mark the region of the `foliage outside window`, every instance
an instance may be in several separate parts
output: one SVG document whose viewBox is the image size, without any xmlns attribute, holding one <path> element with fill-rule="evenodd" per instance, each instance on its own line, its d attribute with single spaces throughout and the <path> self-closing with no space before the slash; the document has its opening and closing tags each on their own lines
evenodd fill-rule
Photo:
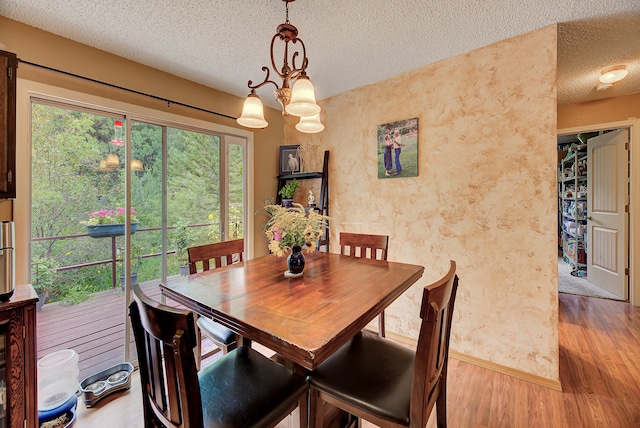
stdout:
<svg viewBox="0 0 640 428">
<path fill-rule="evenodd" d="M 32 107 L 32 206 L 31 219 L 32 257 L 35 262 L 37 256 L 54 260 L 62 267 L 95 263 L 78 269 L 63 269 L 58 274 L 53 300 L 76 302 L 85 299 L 93 293 L 112 287 L 111 238 L 61 238 L 86 234 L 86 222 L 105 223 L 124 222 L 124 207 L 126 178 L 125 147 L 109 144 L 114 136 L 114 117 L 75 110 L 69 106 L 34 103 Z M 178 273 L 179 258 L 162 255 L 164 235 L 167 239 L 169 252 L 175 248 L 176 230 L 163 230 L 163 198 L 166 197 L 166 225 L 175 225 L 180 218 L 192 226 L 189 231 L 192 238 L 182 252 L 181 261 L 186 259 L 186 247 L 220 240 L 221 205 L 220 166 L 221 137 L 217 135 L 136 121 L 123 120 L 124 127 L 130 124 L 131 130 L 122 132 L 131 137 L 131 157 L 141 162 L 143 168 L 130 173 L 131 204 L 136 212 L 131 219 L 150 230 L 136 232 L 135 242 L 144 258 L 132 260 L 142 282 L 161 278 L 163 256 L 170 276 Z M 243 158 L 241 150 L 229 160 L 228 171 L 232 185 L 228 186 L 229 221 L 236 224 L 231 233 L 242 238 Z M 113 168 L 100 168 L 101 161 L 108 157 L 117 161 Z M 124 247 L 124 236 L 116 238 L 116 248 Z M 166 195 L 163 195 L 163 171 L 166 171 Z M 163 151 L 162 141 L 166 141 L 166 152 Z M 89 212 L 95 213 L 92 218 L 86 218 Z M 201 221 L 213 215 L 208 223 Z"/>
<path fill-rule="evenodd" d="M 47 294 L 52 297 L 60 291 L 56 289 L 55 285 L 57 281 L 57 270 L 59 266 L 56 260 L 49 258 L 44 258 L 37 256 L 32 259 L 32 276 L 31 281 L 36 293 L 40 295 L 49 293 Z"/>
<path fill-rule="evenodd" d="M 188 254 L 187 250 L 193 243 L 193 234 L 189 228 L 189 224 L 185 219 L 180 219 L 175 225 L 174 239 L 175 239 L 176 252 L 180 265 L 184 266 L 188 264 Z"/>
<path fill-rule="evenodd" d="M 140 266 L 142 260 L 141 249 L 139 244 L 132 242 L 131 246 L 130 267 L 132 273 L 137 273 Z M 117 249 L 117 261 L 119 266 L 119 270 L 120 274 L 124 275 L 125 271 L 125 266 L 123 262 L 124 261 L 123 257 L 125 254 L 125 248 L 123 247 Z"/>
</svg>

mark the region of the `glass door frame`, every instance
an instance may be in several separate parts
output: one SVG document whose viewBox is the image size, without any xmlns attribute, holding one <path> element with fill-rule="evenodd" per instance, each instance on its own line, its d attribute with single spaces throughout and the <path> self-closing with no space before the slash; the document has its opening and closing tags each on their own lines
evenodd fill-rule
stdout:
<svg viewBox="0 0 640 428">
<path fill-rule="evenodd" d="M 226 205 L 221 203 L 220 236 L 221 241 L 225 241 L 230 240 L 231 230 L 230 212 L 229 208 L 230 194 L 229 184 L 230 182 L 230 147 L 235 146 L 243 147 L 243 162 L 242 166 L 243 170 L 242 180 L 243 206 L 242 220 L 243 230 L 243 239 L 245 239 L 245 252 L 247 251 L 246 226 L 248 221 L 246 201 L 247 197 L 248 181 L 246 171 L 248 171 L 247 166 L 248 141 L 234 136 L 231 139 L 229 135 L 224 134 L 220 136 L 220 159 L 222 159 L 220 166 L 220 175 L 221 177 L 220 190 L 225 196 L 220 199 L 227 201 Z"/>
<path fill-rule="evenodd" d="M 29 243 L 16 251 L 16 280 L 28 284 L 30 276 L 31 247 L 30 243 L 31 231 L 31 188 L 32 184 L 31 157 L 31 106 L 33 102 L 47 101 L 79 109 L 88 109 L 107 116 L 124 116 L 127 121 L 127 140 L 130 141 L 130 121 L 134 120 L 184 129 L 190 129 L 212 134 L 223 134 L 239 137 L 246 141 L 244 167 L 244 216 L 245 246 L 248 258 L 253 256 L 253 237 L 245 232 L 253 230 L 253 217 L 246 214 L 254 211 L 252 190 L 248 184 L 253 182 L 254 164 L 253 133 L 249 131 L 189 117 L 79 92 L 28 80 L 18 79 L 17 115 L 18 119 L 18 145 L 27 148 L 17 152 L 17 161 L 22 168 L 18 193 L 25 196 L 14 201 L 14 217 L 16 221 L 16 241 Z M 131 202 L 130 185 L 131 174 L 127 167 L 125 191 L 126 204 L 129 209 Z M 127 227 L 125 236 L 127 248 L 131 246 L 131 237 Z M 127 144 L 126 161 L 130 163 L 131 155 L 130 144 Z M 130 300 L 130 287 L 126 287 L 124 304 Z M 125 359 L 129 359 L 129 348 L 128 343 L 125 347 Z M 126 332 L 130 328 L 128 316 L 126 320 Z M 163 239 L 166 240 L 166 218 L 164 218 L 165 230 Z M 162 178 L 166 182 L 166 169 Z M 161 280 L 167 279 L 165 271 Z M 222 179 L 227 180 L 226 172 Z M 163 249 L 166 255 L 166 242 Z M 130 269 L 129 260 L 126 268 Z M 162 199 L 166 201 L 166 193 Z M 131 219 L 127 214 L 127 222 Z"/>
<path fill-rule="evenodd" d="M 220 170 L 220 239 L 225 240 L 228 235 L 229 215 L 228 205 L 229 159 L 229 146 L 233 144 L 244 147 L 243 167 L 247 165 L 248 143 L 248 138 L 235 136 L 234 140 L 242 140 L 235 143 L 230 143 L 227 138 L 228 134 L 172 122 L 167 122 L 155 120 L 148 118 L 143 118 L 133 115 L 125 115 L 126 126 L 125 165 L 129 165 L 132 158 L 132 148 L 131 139 L 132 122 L 149 124 L 162 127 L 161 151 L 162 155 L 162 202 L 161 224 L 162 234 L 162 271 L 160 281 L 165 283 L 167 279 L 167 252 L 168 248 L 167 235 L 168 228 L 167 215 L 167 200 L 168 194 L 167 189 L 168 177 L 167 173 L 168 145 L 167 128 L 172 128 L 201 133 L 218 137 L 220 142 L 219 148 Z M 131 208 L 131 168 L 125 167 L 125 207 L 126 224 L 130 224 Z M 131 302 L 131 286 L 130 282 L 131 260 L 127 257 L 124 264 L 125 268 L 125 302 Z M 248 182 L 247 174 L 243 174 L 243 224 L 247 224 L 247 207 L 248 203 L 246 190 Z M 125 227 L 125 243 L 126 253 L 129 254 L 131 246 L 131 228 Z M 124 340 L 125 361 L 130 361 L 131 349 L 129 340 Z M 125 317 L 125 332 L 129 332 L 131 328 L 129 317 Z M 244 167 L 242 171 L 248 171 Z M 245 241 L 245 249 L 248 242 Z M 162 299 L 164 304 L 164 295 Z"/>
</svg>

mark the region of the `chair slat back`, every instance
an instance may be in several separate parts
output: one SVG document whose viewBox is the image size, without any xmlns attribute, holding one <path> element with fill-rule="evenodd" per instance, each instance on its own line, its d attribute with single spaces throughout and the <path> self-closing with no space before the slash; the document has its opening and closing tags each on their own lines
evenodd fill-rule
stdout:
<svg viewBox="0 0 640 428">
<path fill-rule="evenodd" d="M 151 425 L 151 421 L 158 421 L 168 427 L 198 428 L 203 426 L 201 397 L 193 349 L 196 343 L 195 323 L 192 312 L 163 305 L 150 299 L 141 290 L 137 284 L 132 287 L 134 299 L 128 308 L 137 349 L 143 393 L 143 410 L 145 421 Z"/>
<path fill-rule="evenodd" d="M 458 284 L 455 261 L 451 261 L 448 273 L 440 280 L 424 288 L 420 314 L 422 319 L 415 359 L 410 408 L 411 414 L 411 426 L 425 426 L 440 390 L 446 388 L 446 381 L 449 344 L 452 316 Z"/>
<path fill-rule="evenodd" d="M 382 260 L 387 260 L 388 244 L 388 235 L 383 235 L 361 234 L 342 232 L 340 234 L 340 251 L 342 255 L 347 255 L 353 257 L 359 257 Z"/>
<path fill-rule="evenodd" d="M 219 267 L 242 261 L 244 260 L 244 239 L 228 241 L 198 246 L 188 248 L 189 268 L 190 274 L 194 274 L 198 272 L 197 263 L 201 262 L 203 271 L 205 271 Z"/>
</svg>

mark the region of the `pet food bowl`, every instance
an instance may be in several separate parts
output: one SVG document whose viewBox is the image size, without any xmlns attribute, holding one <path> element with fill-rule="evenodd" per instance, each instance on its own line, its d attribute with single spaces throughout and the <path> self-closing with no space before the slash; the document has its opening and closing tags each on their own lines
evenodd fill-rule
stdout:
<svg viewBox="0 0 640 428">
<path fill-rule="evenodd" d="M 79 384 L 79 389 L 82 395 L 86 407 L 90 408 L 94 405 L 101 399 L 117 391 L 129 389 L 131 385 L 131 374 L 134 368 L 130 363 L 122 363 L 86 378 Z"/>
</svg>

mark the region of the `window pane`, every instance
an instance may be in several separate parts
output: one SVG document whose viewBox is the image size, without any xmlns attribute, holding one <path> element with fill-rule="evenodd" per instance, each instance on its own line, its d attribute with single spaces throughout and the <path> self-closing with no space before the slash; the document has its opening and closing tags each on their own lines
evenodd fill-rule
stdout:
<svg viewBox="0 0 640 428">
<path fill-rule="evenodd" d="M 131 206 L 136 212 L 139 230 L 131 238 L 131 273 L 137 273 L 137 282 L 145 282 L 162 278 L 162 161 L 162 126 L 147 123 L 132 121 L 131 138 L 132 142 L 131 155 Z"/>
<path fill-rule="evenodd" d="M 123 236 L 94 238 L 87 235 L 88 213 L 124 207 L 124 148 L 117 140 L 124 128 L 116 129 L 116 122 L 123 123 L 122 119 L 59 106 L 32 103 L 32 148 L 31 281 L 37 291 L 48 296 L 37 317 L 38 327 L 37 353 L 39 358 L 61 348 L 71 347 L 79 353 L 80 379 L 100 370 L 113 361 L 124 361 L 123 336 L 122 321 L 125 315 L 125 305 L 117 275 L 120 264 L 116 261 L 118 248 L 124 245 Z"/>
<path fill-rule="evenodd" d="M 49 304 L 45 304 L 38 317 L 38 358 L 63 347 L 72 347 L 79 353 L 80 379 L 124 361 L 126 337 L 124 322 L 127 307 L 121 287 L 120 275 L 125 283 L 125 258 L 131 257 L 131 284 L 138 282 L 151 298 L 160 299 L 158 284 L 164 276 L 179 275 L 178 236 L 174 227 L 182 222 L 189 232 L 188 246 L 220 241 L 222 225 L 231 231 L 231 237 L 243 237 L 243 198 L 245 138 L 224 136 L 232 141 L 227 159 L 221 158 L 222 136 L 137 121 L 75 106 L 39 100 L 32 103 L 32 282 L 36 288 L 49 290 Z M 92 211 L 125 208 L 126 168 L 131 170 L 130 182 L 131 206 L 135 211 L 137 231 L 131 235 L 131 251 L 126 253 L 124 236 L 90 237 L 85 222 Z M 221 186 L 222 160 L 228 165 L 227 185 Z M 131 143 L 130 160 L 125 163 L 127 145 Z M 130 143 L 127 139 L 127 123 L 131 126 Z M 74 319 L 71 326 L 66 319 Z M 135 347 L 130 354 L 135 358 Z"/>
<path fill-rule="evenodd" d="M 182 221 L 188 223 L 188 246 L 205 244 L 220 241 L 220 142 L 219 136 L 171 128 L 167 128 L 167 146 L 168 150 L 167 169 L 167 221 L 169 226 L 176 226 Z M 169 246 L 178 250 L 179 237 L 172 228 L 169 235 Z M 171 262 L 169 274 L 178 273 Z M 179 259 L 186 257 L 184 253 L 177 257 L 179 263 L 185 263 Z"/>
<path fill-rule="evenodd" d="M 228 236 L 229 240 L 244 238 L 244 207 L 243 203 L 244 197 L 244 146 L 237 144 L 229 144 L 228 151 L 228 214 L 229 222 L 227 230 L 229 231 Z"/>
</svg>

